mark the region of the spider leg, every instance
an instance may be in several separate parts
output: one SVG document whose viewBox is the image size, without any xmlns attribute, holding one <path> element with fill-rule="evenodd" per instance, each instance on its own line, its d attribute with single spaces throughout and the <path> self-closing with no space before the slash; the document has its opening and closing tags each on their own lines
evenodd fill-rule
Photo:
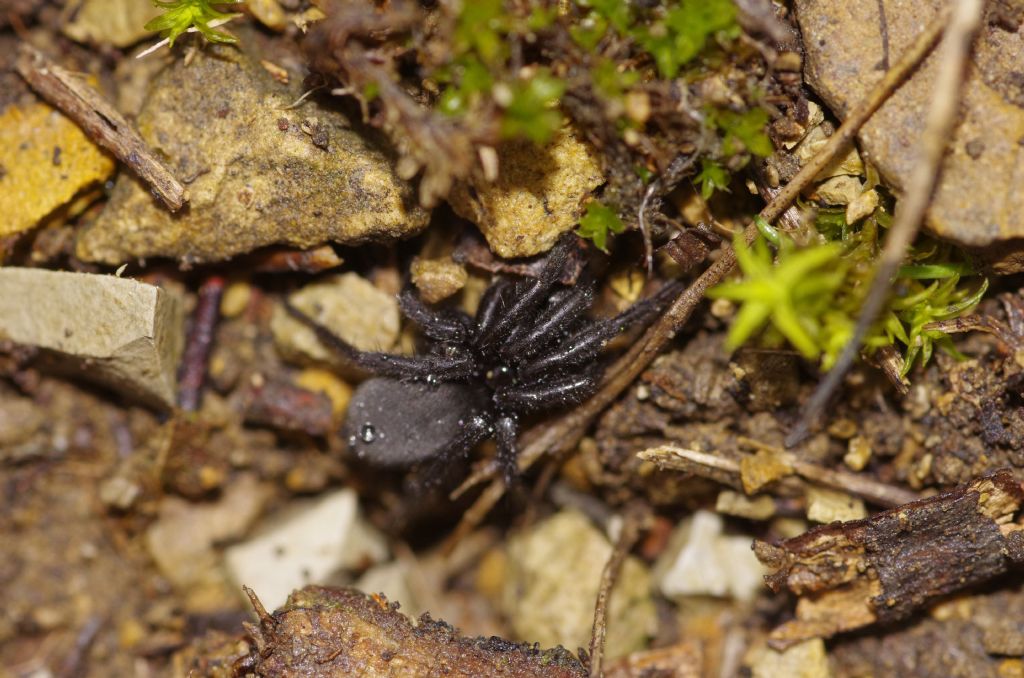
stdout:
<svg viewBox="0 0 1024 678">
<path fill-rule="evenodd" d="M 504 337 L 541 303 L 560 277 L 572 245 L 572 239 L 563 237 L 551 252 L 538 277 L 517 284 L 510 304 L 505 308 L 503 313 L 492 312 L 485 318 L 481 318 L 477 325 L 476 346 L 485 348 Z"/>
<path fill-rule="evenodd" d="M 501 416 L 495 422 L 495 434 L 497 445 L 497 460 L 503 474 L 506 486 L 511 486 L 518 473 L 517 459 L 518 455 L 517 439 L 519 426 L 516 418 L 512 416 Z"/>
<path fill-rule="evenodd" d="M 414 356 L 399 355 L 382 352 L 360 350 L 339 337 L 284 299 L 284 307 L 289 314 L 313 330 L 323 345 L 357 366 L 375 374 L 396 379 L 435 379 L 441 381 L 453 381 L 468 378 L 476 372 L 476 364 L 472 356 L 465 353 L 455 353 L 448 355 L 433 354 Z"/>
<path fill-rule="evenodd" d="M 654 295 L 645 300 L 638 302 L 616 317 L 589 325 L 567 339 L 553 351 L 520 367 L 520 377 L 527 378 L 555 370 L 563 370 L 589 361 L 596 357 L 610 339 L 634 324 L 645 324 L 655 317 L 668 302 L 677 295 L 683 284 L 674 282 L 665 286 Z"/>
<path fill-rule="evenodd" d="M 501 356 L 509 358 L 517 355 L 521 358 L 531 356 L 555 340 L 559 334 L 571 330 L 577 320 L 592 305 L 594 294 L 592 282 L 578 283 L 575 287 L 561 290 L 551 297 L 548 307 L 539 317 L 533 326 L 522 332 L 516 332 L 500 350 Z"/>
<path fill-rule="evenodd" d="M 468 318 L 462 314 L 443 314 L 432 309 L 422 302 L 413 291 L 407 289 L 400 294 L 398 298 L 400 308 L 403 314 L 421 328 L 425 335 L 438 341 L 457 343 L 464 341 L 468 332 Z"/>
<path fill-rule="evenodd" d="M 530 383 L 513 385 L 498 389 L 494 395 L 494 401 L 499 409 L 525 413 L 553 407 L 561 407 L 580 403 L 592 394 L 596 388 L 598 381 L 596 371 L 592 369 L 577 373 L 564 375 L 552 380 L 539 379 Z"/>
<path fill-rule="evenodd" d="M 500 315 L 500 310 L 504 305 L 509 292 L 514 286 L 511 280 L 501 279 L 487 287 L 481 298 L 476 315 L 476 325 L 477 331 L 488 328 L 495 323 Z"/>
</svg>

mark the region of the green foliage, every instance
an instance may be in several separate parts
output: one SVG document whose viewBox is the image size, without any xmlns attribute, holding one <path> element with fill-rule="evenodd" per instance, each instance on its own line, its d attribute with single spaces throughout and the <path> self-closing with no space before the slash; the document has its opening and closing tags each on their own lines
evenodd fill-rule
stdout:
<svg viewBox="0 0 1024 678">
<path fill-rule="evenodd" d="M 562 126 L 562 117 L 557 105 L 566 85 L 546 68 L 539 68 L 526 77 L 508 74 L 510 34 L 525 35 L 548 26 L 556 17 L 555 9 L 537 4 L 527 14 L 520 16 L 508 11 L 504 0 L 467 0 L 462 3 L 456 18 L 451 60 L 432 75 L 442 89 L 436 105 L 437 110 L 455 117 L 471 116 L 488 104 L 496 104 L 500 110 L 500 131 L 504 138 L 526 138 L 538 143 L 545 143 Z"/>
<path fill-rule="evenodd" d="M 511 88 L 512 94 L 502 122 L 502 134 L 507 137 L 525 137 L 537 143 L 545 143 L 562 125 L 562 117 L 556 106 L 565 89 L 563 81 L 550 75 L 546 69 L 541 69 L 527 80 L 516 81 Z"/>
<path fill-rule="evenodd" d="M 683 0 L 669 9 L 664 19 L 639 30 L 635 36 L 653 58 L 661 75 L 667 78 L 675 78 L 682 67 L 698 56 L 711 36 L 722 30 L 734 38 L 738 31 L 735 21 L 735 7 L 732 0 Z"/>
<path fill-rule="evenodd" d="M 581 218 L 577 234 L 581 237 L 591 240 L 597 248 L 607 253 L 607 241 L 609 233 L 617 234 L 625 231 L 625 225 L 619 217 L 612 209 L 597 201 L 591 201 L 587 206 L 585 215 Z"/>
<path fill-rule="evenodd" d="M 226 20 L 239 15 L 220 12 L 212 7 L 210 0 L 153 0 L 155 6 L 165 9 L 164 13 L 145 24 L 145 30 L 157 32 L 173 46 L 175 39 L 194 26 L 208 41 L 215 43 L 235 43 L 238 39 L 225 32 L 215 30 L 209 23 L 219 20 Z M 216 4 L 235 4 L 242 0 L 226 0 Z"/>
<path fill-rule="evenodd" d="M 878 233 L 891 219 L 882 209 L 853 227 L 834 210 L 820 210 L 816 223 L 819 233 L 812 244 L 798 249 L 791 238 L 763 222 L 757 223 L 761 234 L 750 248 L 744 242 L 736 241 L 737 258 L 742 277 L 709 290 L 709 297 L 729 299 L 741 305 L 729 333 L 728 344 L 734 348 L 758 336 L 769 344 L 779 345 L 784 339 L 808 359 L 820 358 L 823 369 L 829 369 L 852 336 L 880 252 Z M 951 246 L 922 238 L 908 257 L 908 263 L 899 269 L 886 310 L 863 341 L 868 351 L 895 344 L 903 345 L 904 362 L 902 374 L 906 375 L 916 363 L 927 364 L 937 345 L 957 356 L 950 337 L 942 331 L 926 329 L 929 323 L 954 318 L 974 308 L 987 290 L 987 279 L 975 286 L 962 285 L 962 278 L 975 273 Z M 769 242 L 778 250 L 773 256 Z"/>
<path fill-rule="evenodd" d="M 701 171 L 696 175 L 695 180 L 699 186 L 701 195 L 705 200 L 709 199 L 715 191 L 724 191 L 728 192 L 728 186 L 730 179 L 729 173 L 726 169 L 710 158 L 703 158 L 701 162 Z"/>
<path fill-rule="evenodd" d="M 708 118 L 711 124 L 719 129 L 723 134 L 723 141 L 722 150 L 725 155 L 733 155 L 745 150 L 757 156 L 765 157 L 775 151 L 767 135 L 766 128 L 769 118 L 768 113 L 760 108 L 752 108 L 745 111 L 739 112 L 723 109 L 713 109 L 707 112 Z"/>
<path fill-rule="evenodd" d="M 845 274 L 840 265 L 841 247 L 837 244 L 827 244 L 798 250 L 790 238 L 781 238 L 776 262 L 764 237 L 758 237 L 749 248 L 740 233 L 734 243 L 738 265 L 743 274 L 743 280 L 723 283 L 708 291 L 709 297 L 726 299 L 739 303 L 740 307 L 729 333 L 727 343 L 730 348 L 735 348 L 749 340 L 769 322 L 773 327 L 807 358 L 814 359 L 820 355 L 821 317 L 827 309 L 830 298 L 842 284 Z"/>
</svg>

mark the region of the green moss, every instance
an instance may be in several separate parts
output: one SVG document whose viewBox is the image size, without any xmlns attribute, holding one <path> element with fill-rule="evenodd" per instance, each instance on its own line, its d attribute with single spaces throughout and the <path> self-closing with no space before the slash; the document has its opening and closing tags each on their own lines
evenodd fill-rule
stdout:
<svg viewBox="0 0 1024 678">
<path fill-rule="evenodd" d="M 730 175 L 728 171 L 715 161 L 709 158 L 703 158 L 701 162 L 701 170 L 695 178 L 695 180 L 700 189 L 700 193 L 705 200 L 709 199 L 715 191 L 724 191 L 728 192 L 728 186 L 730 179 Z"/>
<path fill-rule="evenodd" d="M 790 344 L 808 359 L 820 359 L 823 370 L 830 368 L 853 335 L 861 306 L 872 279 L 880 250 L 879 231 L 890 223 L 890 214 L 882 209 L 856 225 L 848 225 L 839 211 L 820 210 L 816 223 L 819 234 L 810 245 L 798 248 L 790 237 L 759 221 L 760 236 L 750 248 L 740 239 L 735 244 L 741 279 L 721 284 L 708 292 L 709 297 L 729 299 L 740 305 L 727 341 L 734 348 L 757 337 L 769 345 Z M 969 262 L 952 246 L 921 237 L 899 271 L 882 317 L 872 326 L 862 345 L 868 352 L 889 345 L 902 345 L 904 377 L 917 363 L 926 365 L 937 346 L 957 355 L 948 334 L 928 328 L 929 323 L 954 318 L 973 309 L 987 291 L 987 279 L 973 285 L 963 283 L 965 277 L 976 275 Z"/>
<path fill-rule="evenodd" d="M 614 210 L 598 201 L 593 201 L 588 204 L 585 215 L 581 218 L 577 234 L 592 241 L 596 247 L 602 251 L 607 252 L 607 240 L 610 233 L 616 234 L 621 233 L 625 230 L 624 224 Z"/>
<path fill-rule="evenodd" d="M 221 12 L 213 8 L 209 0 L 153 0 L 154 5 L 164 9 L 164 13 L 145 24 L 145 30 L 157 32 L 172 45 L 177 37 L 194 27 L 209 41 L 215 43 L 235 43 L 238 39 L 225 32 L 215 30 L 210 24 L 218 20 L 227 20 L 239 15 Z M 242 0 L 226 0 L 216 4 L 235 4 Z"/>
<path fill-rule="evenodd" d="M 734 111 L 726 109 L 713 109 L 707 112 L 708 121 L 722 132 L 723 138 L 722 150 L 725 155 L 734 155 L 745 150 L 757 156 L 765 157 L 775 151 L 765 130 L 769 120 L 768 112 L 760 108 L 752 108 L 745 111 Z"/>
</svg>

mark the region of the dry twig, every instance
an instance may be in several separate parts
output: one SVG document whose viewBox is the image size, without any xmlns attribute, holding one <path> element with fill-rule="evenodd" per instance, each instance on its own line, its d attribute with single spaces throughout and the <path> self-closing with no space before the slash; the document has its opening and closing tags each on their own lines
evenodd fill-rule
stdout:
<svg viewBox="0 0 1024 678">
<path fill-rule="evenodd" d="M 719 259 L 683 292 L 660 318 L 606 373 L 600 390 L 587 401 L 552 422 L 540 425 L 526 434 L 528 441 L 519 455 L 518 464 L 521 471 L 528 469 L 545 453 L 559 454 L 573 448 L 598 414 L 614 401 L 670 342 L 687 321 L 709 288 L 724 280 L 735 269 L 736 261 L 734 250 L 726 244 Z M 822 148 L 758 215 L 770 223 L 779 218 L 795 201 L 798 196 L 833 159 L 850 146 L 857 132 L 927 55 L 941 35 L 947 22 L 948 12 L 943 12 L 922 33 L 858 106 L 852 110 L 846 120 Z M 504 494 L 503 480 L 495 477 L 465 515 L 446 543 L 449 548 L 477 525 Z M 757 234 L 757 227 L 751 222 L 744 234 L 750 243 Z"/>
<path fill-rule="evenodd" d="M 837 490 L 858 497 L 878 506 L 890 508 L 918 500 L 920 496 L 913 492 L 877 481 L 861 474 L 827 468 L 801 460 L 786 451 L 772 449 L 778 455 L 780 463 L 787 465 L 797 476 L 821 486 Z M 738 462 L 708 453 L 671 446 L 663 446 L 638 453 L 640 459 L 652 462 L 662 468 L 688 472 L 736 487 L 743 487 L 739 480 L 742 468 Z"/>
<path fill-rule="evenodd" d="M 603 569 L 595 609 L 589 653 L 590 657 L 589 674 L 592 678 L 601 678 L 603 674 L 603 664 L 607 627 L 608 606 L 613 589 L 627 556 L 637 541 L 648 516 L 643 506 L 630 506 L 625 513 L 621 531 L 612 553 Z"/>
<path fill-rule="evenodd" d="M 892 228 L 888 232 L 879 263 L 853 333 L 833 367 L 819 385 L 806 405 L 800 421 L 786 439 L 786 446 L 793 446 L 805 438 L 858 355 L 863 339 L 885 304 L 894 277 L 918 231 L 936 185 L 944 152 L 955 126 L 967 58 L 981 20 L 984 4 L 983 0 L 961 0 L 952 4 L 954 8 L 943 42 L 931 106 L 919 145 L 919 156 L 903 197 L 898 203 Z"/>
<path fill-rule="evenodd" d="M 109 151 L 150 185 L 154 191 L 171 211 L 179 210 L 188 199 L 187 191 L 166 166 L 155 155 L 125 118 L 97 92 L 74 74 L 57 65 L 29 44 L 23 43 L 19 48 L 16 70 L 36 92 L 78 124 L 93 141 Z"/>
</svg>

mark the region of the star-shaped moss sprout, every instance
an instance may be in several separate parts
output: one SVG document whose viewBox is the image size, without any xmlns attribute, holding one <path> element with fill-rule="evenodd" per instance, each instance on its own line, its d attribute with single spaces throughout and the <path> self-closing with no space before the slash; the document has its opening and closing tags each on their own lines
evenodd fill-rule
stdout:
<svg viewBox="0 0 1024 678">
<path fill-rule="evenodd" d="M 806 358 L 815 360 L 820 354 L 821 317 L 846 276 L 845 267 L 841 259 L 842 247 L 835 242 L 798 249 L 792 240 L 761 223 L 761 235 L 748 247 L 742 235 L 737 236 L 734 245 L 742 279 L 723 283 L 708 291 L 708 297 L 731 300 L 740 306 L 729 332 L 727 343 L 731 350 L 740 346 L 769 324 Z M 773 256 L 765 235 L 778 243 L 777 256 Z"/>
</svg>

